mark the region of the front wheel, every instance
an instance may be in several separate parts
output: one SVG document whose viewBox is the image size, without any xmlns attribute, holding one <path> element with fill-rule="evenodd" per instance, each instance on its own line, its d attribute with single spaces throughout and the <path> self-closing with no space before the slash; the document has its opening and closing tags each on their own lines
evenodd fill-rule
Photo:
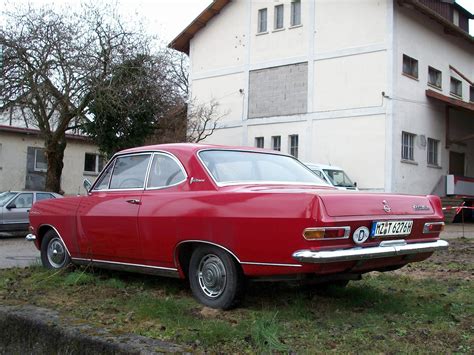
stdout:
<svg viewBox="0 0 474 355">
<path fill-rule="evenodd" d="M 243 293 L 244 277 L 238 265 L 231 255 L 221 249 L 210 246 L 199 246 L 193 253 L 190 260 L 189 271 L 189 280 L 191 289 L 196 299 L 203 304 L 212 308 L 224 309 L 229 309 L 236 306 L 241 300 Z"/>
<path fill-rule="evenodd" d="M 41 258 L 42 264 L 45 268 L 50 269 L 60 269 L 66 267 L 70 262 L 70 257 L 65 246 L 62 241 L 59 237 L 54 230 L 49 230 L 45 235 L 42 241 L 41 246 Z"/>
</svg>

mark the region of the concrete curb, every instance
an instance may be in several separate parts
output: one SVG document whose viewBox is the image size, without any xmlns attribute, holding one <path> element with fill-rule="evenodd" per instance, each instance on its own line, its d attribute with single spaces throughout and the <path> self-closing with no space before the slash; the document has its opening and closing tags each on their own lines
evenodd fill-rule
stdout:
<svg viewBox="0 0 474 355">
<path fill-rule="evenodd" d="M 95 328 L 89 325 L 81 324 L 77 319 L 61 317 L 57 311 L 31 306 L 0 306 L 0 354 L 123 354 L 151 354 L 176 352 L 185 353 L 190 351 L 176 345 L 136 335 L 114 335 L 104 329 Z"/>
</svg>

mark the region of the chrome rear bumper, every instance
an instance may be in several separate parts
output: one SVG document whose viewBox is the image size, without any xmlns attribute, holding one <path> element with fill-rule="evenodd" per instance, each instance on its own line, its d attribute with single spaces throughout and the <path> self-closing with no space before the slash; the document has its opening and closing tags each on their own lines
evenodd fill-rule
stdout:
<svg viewBox="0 0 474 355">
<path fill-rule="evenodd" d="M 300 250 L 292 254 L 293 258 L 300 262 L 309 263 L 325 263 L 347 261 L 368 260 L 373 259 L 390 257 L 433 252 L 439 250 L 447 249 L 449 245 L 448 241 L 438 240 L 434 242 L 418 243 L 413 243 L 409 244 L 402 240 L 396 240 L 394 241 L 387 241 L 381 242 L 379 246 L 375 247 L 369 247 L 365 248 L 359 247 L 348 249 L 322 251 Z"/>
<path fill-rule="evenodd" d="M 29 234 L 24 238 L 28 241 L 34 241 L 36 240 L 36 236 L 33 234 Z"/>
</svg>

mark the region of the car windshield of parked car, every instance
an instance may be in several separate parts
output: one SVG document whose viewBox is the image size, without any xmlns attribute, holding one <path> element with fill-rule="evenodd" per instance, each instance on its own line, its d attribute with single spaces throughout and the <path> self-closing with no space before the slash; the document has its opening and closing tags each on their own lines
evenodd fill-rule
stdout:
<svg viewBox="0 0 474 355">
<path fill-rule="evenodd" d="M 217 183 L 224 184 L 228 184 L 248 182 L 267 182 L 301 184 L 322 185 L 328 184 L 314 174 L 300 162 L 292 157 L 275 154 L 246 151 L 216 150 L 207 150 L 199 153 L 201 159 Z"/>
<path fill-rule="evenodd" d="M 340 170 L 327 169 L 323 169 L 329 178 L 331 182 L 334 186 L 343 187 L 350 187 L 354 186 L 353 182 L 347 176 L 344 171 Z"/>
<path fill-rule="evenodd" d="M 0 195 L 0 207 L 2 207 L 16 194 L 15 192 L 11 192 L 7 191 L 8 192 L 1 192 Z"/>
</svg>

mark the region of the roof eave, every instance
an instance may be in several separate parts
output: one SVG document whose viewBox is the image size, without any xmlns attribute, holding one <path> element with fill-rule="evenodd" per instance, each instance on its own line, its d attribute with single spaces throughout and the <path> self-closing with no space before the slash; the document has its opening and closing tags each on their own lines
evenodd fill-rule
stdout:
<svg viewBox="0 0 474 355">
<path fill-rule="evenodd" d="M 419 2 L 418 0 L 398 0 L 399 5 L 407 4 L 412 6 L 416 10 L 429 17 L 443 26 L 446 33 L 459 37 L 465 40 L 472 45 L 474 44 L 474 37 L 465 31 L 446 19 L 435 11 Z"/>
<path fill-rule="evenodd" d="M 233 0 L 213 0 L 213 2 L 204 10 L 177 36 L 168 44 L 168 47 L 179 51 L 189 55 L 190 41 L 194 36 L 198 32 L 204 27 L 206 26 L 208 22 L 222 10 L 226 5 Z"/>
</svg>

